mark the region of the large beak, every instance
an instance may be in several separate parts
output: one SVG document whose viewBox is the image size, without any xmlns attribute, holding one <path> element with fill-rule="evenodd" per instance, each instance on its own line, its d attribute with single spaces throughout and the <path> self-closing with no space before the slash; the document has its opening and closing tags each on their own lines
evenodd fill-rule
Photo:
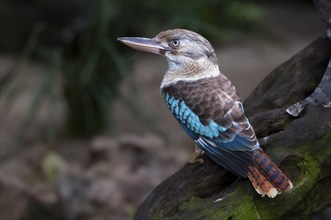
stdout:
<svg viewBox="0 0 331 220">
<path fill-rule="evenodd" d="M 166 48 L 161 45 L 160 43 L 156 42 L 156 40 L 150 38 L 134 37 L 121 37 L 116 39 L 129 46 L 140 51 L 148 52 L 161 55 L 164 55 Z"/>
</svg>

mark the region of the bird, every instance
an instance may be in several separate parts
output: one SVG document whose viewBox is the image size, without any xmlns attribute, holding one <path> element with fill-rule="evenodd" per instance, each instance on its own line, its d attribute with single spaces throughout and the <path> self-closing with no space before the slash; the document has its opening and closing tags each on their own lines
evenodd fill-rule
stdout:
<svg viewBox="0 0 331 220">
<path fill-rule="evenodd" d="M 160 88 L 162 94 L 168 107 L 185 132 L 194 140 L 196 148 L 195 152 L 189 163 L 204 163 L 200 156 L 204 153 L 214 162 L 240 177 L 249 179 L 258 194 L 273 198 L 283 191 L 290 191 L 294 185 L 290 180 L 265 153 L 259 143 L 253 128 L 245 114 L 242 102 L 235 88 L 230 81 L 219 69 L 215 52 L 209 41 L 198 33 L 184 29 L 171 29 L 160 32 L 155 38 L 133 37 L 121 37 L 117 39 L 130 47 L 138 50 L 165 56 L 168 64 L 168 68 L 162 80 Z"/>
</svg>

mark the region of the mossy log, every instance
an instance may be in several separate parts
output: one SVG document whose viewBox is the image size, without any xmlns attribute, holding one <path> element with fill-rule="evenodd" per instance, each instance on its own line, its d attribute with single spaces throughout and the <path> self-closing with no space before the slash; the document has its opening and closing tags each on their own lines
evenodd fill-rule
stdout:
<svg viewBox="0 0 331 220">
<path fill-rule="evenodd" d="M 269 74 L 252 93 L 244 103 L 247 114 L 254 128 L 262 146 L 267 153 L 291 179 L 295 187 L 288 193 L 283 193 L 272 199 L 258 195 L 254 190 L 247 179 L 240 179 L 213 162 L 204 155 L 204 164 L 187 165 L 156 187 L 139 208 L 134 219 L 270 219 L 306 219 L 318 211 L 331 205 L 331 108 L 315 105 L 308 105 L 298 117 L 291 116 L 284 111 L 288 106 L 303 99 L 314 91 L 325 71 L 331 56 L 331 43 L 328 38 L 320 37 L 296 55 Z"/>
</svg>

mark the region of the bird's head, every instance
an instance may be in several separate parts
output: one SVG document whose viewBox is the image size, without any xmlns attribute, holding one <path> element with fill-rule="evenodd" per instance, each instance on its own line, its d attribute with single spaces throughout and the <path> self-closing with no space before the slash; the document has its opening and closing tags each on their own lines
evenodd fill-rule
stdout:
<svg viewBox="0 0 331 220">
<path fill-rule="evenodd" d="M 135 49 L 161 55 L 166 56 L 168 61 L 168 70 L 162 83 L 169 84 L 173 83 L 179 80 L 194 80 L 218 75 L 219 73 L 216 56 L 213 48 L 207 39 L 196 33 L 188 30 L 180 29 L 173 29 L 171 30 L 163 31 L 153 38 L 129 37 L 124 37 L 118 38 L 119 41 Z"/>
</svg>

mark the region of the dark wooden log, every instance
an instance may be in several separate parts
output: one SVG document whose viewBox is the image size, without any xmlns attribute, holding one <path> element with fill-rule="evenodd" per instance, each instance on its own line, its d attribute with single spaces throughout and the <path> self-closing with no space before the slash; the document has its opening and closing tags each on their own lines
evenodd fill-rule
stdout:
<svg viewBox="0 0 331 220">
<path fill-rule="evenodd" d="M 196 164 L 186 166 L 157 186 L 154 190 L 145 200 L 138 210 L 134 218 L 138 220 L 143 219 L 273 219 L 298 218 L 305 219 L 318 211 L 331 205 L 331 108 L 315 105 L 306 106 L 303 112 L 297 117 L 290 116 L 285 110 L 291 104 L 303 99 L 314 91 L 325 71 L 331 55 L 331 44 L 328 38 L 320 37 L 296 55 L 269 74 L 252 93 L 245 102 L 246 112 L 264 149 L 267 153 L 293 181 L 294 187 L 291 192 L 282 194 L 273 199 L 260 197 L 254 190 L 247 179 L 240 179 L 214 163 L 204 155 L 204 165 Z"/>
</svg>

